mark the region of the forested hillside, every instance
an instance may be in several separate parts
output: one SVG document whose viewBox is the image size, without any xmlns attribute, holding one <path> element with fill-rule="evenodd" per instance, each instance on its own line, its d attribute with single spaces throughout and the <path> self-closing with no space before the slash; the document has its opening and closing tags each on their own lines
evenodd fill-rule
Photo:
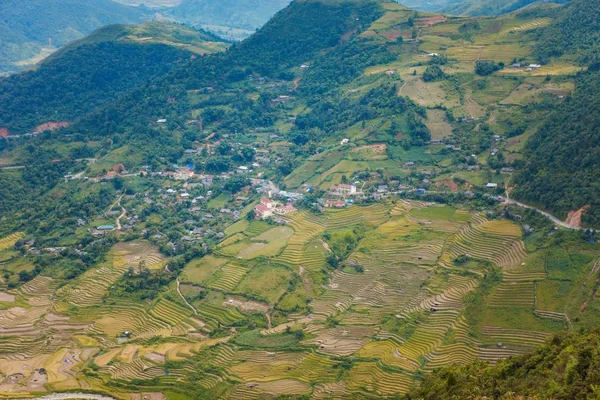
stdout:
<svg viewBox="0 0 600 400">
<path fill-rule="evenodd" d="M 319 52 L 337 45 L 344 34 L 351 34 L 365 28 L 382 14 L 382 10 L 375 1 L 333 3 L 305 0 L 293 4 L 281 12 L 254 35 L 242 43 L 233 45 L 226 53 L 196 60 L 183 68 L 178 68 L 151 87 L 139 88 L 83 119 L 76 129 L 96 134 L 112 134 L 125 131 L 151 120 L 164 117 L 183 127 L 185 116 L 187 90 L 195 90 L 207 87 L 222 90 L 235 90 L 235 85 L 256 74 L 276 79 L 289 79 L 295 77 L 288 69 L 300 66 L 303 62 L 317 56 Z M 247 125 L 256 126 L 274 122 L 268 115 L 269 109 L 256 105 L 250 113 L 246 102 L 236 103 L 236 111 L 231 113 L 236 125 L 229 125 L 233 129 Z M 111 115 L 111 119 L 105 124 L 98 125 L 99 115 Z M 183 101 L 169 102 L 169 98 L 176 98 Z"/>
<path fill-rule="evenodd" d="M 62 49 L 42 63 L 38 69 L 0 80 L 0 101 L 4 105 L 0 110 L 0 125 L 15 133 L 24 133 L 47 121 L 62 121 L 71 122 L 95 109 L 99 105 L 112 100 L 136 86 L 166 73 L 178 63 L 187 61 L 194 53 L 217 52 L 227 49 L 227 44 L 212 35 L 181 26 L 158 23 L 148 23 L 137 27 L 127 26 L 111 26 L 102 28 L 90 36 Z"/>
<path fill-rule="evenodd" d="M 49 40 L 53 47 L 59 47 L 71 41 L 81 38 L 98 28 L 109 24 L 126 23 L 139 23 L 143 21 L 145 9 L 130 7 L 116 3 L 110 0 L 68 0 L 56 1 L 34 0 L 5 0 L 0 3 L 0 71 L 15 69 L 15 62 L 38 56 L 42 47 L 50 45 Z"/>
<path fill-rule="evenodd" d="M 600 6 L 600 0 L 575 0 L 561 10 L 557 21 L 540 32 L 540 46 L 536 51 L 540 59 L 546 61 L 553 57 L 559 57 L 568 52 L 572 52 L 580 63 L 589 66 L 589 72 L 579 74 L 574 95 L 566 101 L 555 111 L 551 113 L 527 145 L 523 168 L 519 171 L 515 178 L 516 187 L 515 192 L 516 196 L 555 212 L 563 219 L 568 212 L 584 208 L 585 212 L 583 222 L 597 227 L 600 222 L 600 186 L 598 176 L 600 165 L 600 120 L 598 112 L 600 108 L 600 79 L 598 51 L 600 44 L 600 14 L 596 12 Z"/>
<path fill-rule="evenodd" d="M 597 389 L 600 384 L 600 330 L 590 332 L 557 336 L 534 353 L 504 361 L 494 366 L 484 363 L 476 363 L 461 367 L 448 367 L 435 372 L 425 378 L 421 386 L 411 394 L 409 398 L 416 399 L 441 400 L 477 398 L 510 399 L 594 399 L 598 397 Z"/>
</svg>

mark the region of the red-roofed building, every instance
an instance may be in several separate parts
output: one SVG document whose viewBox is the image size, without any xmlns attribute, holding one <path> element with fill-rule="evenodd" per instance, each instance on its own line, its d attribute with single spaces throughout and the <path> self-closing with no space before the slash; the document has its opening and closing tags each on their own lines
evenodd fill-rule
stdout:
<svg viewBox="0 0 600 400">
<path fill-rule="evenodd" d="M 345 201 L 341 200 L 328 200 L 325 205 L 326 207 L 331 208 L 344 208 L 346 205 Z"/>
<path fill-rule="evenodd" d="M 276 202 L 272 200 L 262 196 L 260 205 L 261 204 L 265 206 L 269 209 L 272 209 L 276 207 Z"/>
<path fill-rule="evenodd" d="M 257 216 L 262 219 L 267 218 L 273 215 L 273 213 L 271 209 L 270 208 L 263 204 L 258 204 L 254 209 Z"/>
</svg>

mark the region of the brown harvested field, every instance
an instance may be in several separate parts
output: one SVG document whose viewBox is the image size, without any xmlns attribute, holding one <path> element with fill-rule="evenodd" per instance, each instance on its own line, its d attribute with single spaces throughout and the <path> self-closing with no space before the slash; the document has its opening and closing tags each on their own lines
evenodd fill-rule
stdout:
<svg viewBox="0 0 600 400">
<path fill-rule="evenodd" d="M 396 30 L 390 30 L 392 31 L 380 32 L 379 35 L 389 40 L 390 41 L 398 41 L 396 40 L 400 37 L 406 38 L 410 38 L 411 32 Z"/>
<path fill-rule="evenodd" d="M 3 292 L 0 292 L 0 302 L 14 302 L 15 300 L 15 296 L 11 294 Z"/>
<path fill-rule="evenodd" d="M 379 154 L 384 153 L 387 148 L 387 144 L 383 143 L 377 143 L 379 144 L 374 144 L 363 146 L 358 147 L 352 150 L 353 153 L 359 153 L 365 151 L 371 151 L 374 153 Z"/>
<path fill-rule="evenodd" d="M 448 21 L 446 17 L 439 15 L 441 16 L 436 16 L 421 18 L 416 18 L 414 21 L 414 25 L 417 27 L 426 27 L 431 26 Z"/>
<path fill-rule="evenodd" d="M 446 115 L 444 110 L 435 110 L 427 109 L 427 118 L 426 125 L 429 129 L 431 133 L 431 137 L 435 139 L 439 139 L 451 136 L 452 134 L 452 126 L 447 122 Z"/>
<path fill-rule="evenodd" d="M 145 353 L 144 358 L 147 358 L 149 360 L 162 364 L 166 361 L 166 356 L 164 355 L 152 352 L 147 354 L 146 355 Z"/>
<path fill-rule="evenodd" d="M 162 393 L 158 392 L 145 392 L 143 393 L 131 393 L 130 395 L 130 399 L 133 400 L 167 400 L 166 396 Z"/>
</svg>

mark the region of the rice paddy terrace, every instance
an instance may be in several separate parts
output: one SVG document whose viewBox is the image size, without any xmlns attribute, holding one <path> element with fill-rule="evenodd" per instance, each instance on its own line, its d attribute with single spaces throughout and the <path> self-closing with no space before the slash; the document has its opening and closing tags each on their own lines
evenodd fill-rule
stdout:
<svg viewBox="0 0 600 400">
<path fill-rule="evenodd" d="M 548 336 L 593 318 L 596 297 L 588 298 L 586 279 L 594 274 L 597 255 L 584 248 L 570 278 L 560 277 L 551 265 L 562 256 L 528 251 L 520 226 L 510 221 L 437 204 L 395 199 L 367 206 L 357 206 L 315 214 L 305 211 L 289 214 L 283 227 L 246 219 L 233 225 L 215 253 L 189 262 L 179 277 L 180 293 L 175 282 L 154 300 L 136 301 L 116 296 L 110 289 L 130 267 L 137 268 L 142 260 L 150 268 L 163 268 L 167 260 L 144 241 L 117 244 L 106 262 L 67 283 L 41 275 L 19 288 L 0 292 L 0 395 L 9 398 L 47 391 L 88 390 L 104 392 L 119 398 L 129 398 L 129 393 L 162 392 L 169 398 L 186 398 L 181 388 L 194 390 L 192 398 L 262 398 L 283 395 L 308 395 L 312 398 L 378 398 L 405 393 L 427 372 L 442 366 L 481 359 L 492 362 L 529 351 L 545 341 Z M 361 226 L 365 234 L 340 268 L 331 269 L 326 266 L 331 250 L 325 236 Z M 587 297 L 585 309 L 572 301 Z M 556 289 L 566 294 L 561 298 L 552 295 Z M 18 235 L 3 239 L 5 243 L 17 239 Z"/>
</svg>

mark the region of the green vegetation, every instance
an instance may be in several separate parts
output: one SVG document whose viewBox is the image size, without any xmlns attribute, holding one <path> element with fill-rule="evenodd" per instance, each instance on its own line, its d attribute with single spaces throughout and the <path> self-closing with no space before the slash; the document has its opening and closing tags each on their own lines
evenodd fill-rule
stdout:
<svg viewBox="0 0 600 400">
<path fill-rule="evenodd" d="M 597 183 L 597 174 L 600 157 L 600 142 L 598 114 L 594 111 L 600 106 L 597 93 L 600 88 L 600 72 L 591 72 L 578 76 L 577 93 L 570 99 L 559 106 L 549 117 L 532 137 L 526 147 L 526 155 L 522 168 L 515 178 L 516 188 L 514 193 L 517 197 L 541 206 L 554 212 L 561 217 L 565 217 L 569 211 L 586 207 L 587 211 L 583 214 L 583 222 L 595 226 L 600 223 L 600 207 L 598 200 L 600 193 Z"/>
<path fill-rule="evenodd" d="M 3 1 L 0 8 L 0 72 L 17 70 L 15 63 L 38 56 L 42 47 L 47 47 L 50 38 L 53 46 L 60 47 L 71 41 L 79 39 L 101 26 L 120 23 L 137 23 L 142 22 L 145 13 L 141 9 L 124 6 L 108 0 L 69 0 L 58 2 L 49 2 L 41 0 L 30 1 L 20 0 Z"/>
<path fill-rule="evenodd" d="M 420 387 L 411 394 L 411 398 L 420 399 L 445 399 L 479 397 L 498 397 L 514 399 L 523 397 L 541 399 L 557 399 L 592 398 L 596 395 L 595 388 L 598 383 L 600 332 L 592 332 L 557 336 L 532 354 L 513 358 L 493 366 L 483 363 L 476 363 L 461 367 L 448 367 L 434 373 L 424 379 Z"/>
</svg>

